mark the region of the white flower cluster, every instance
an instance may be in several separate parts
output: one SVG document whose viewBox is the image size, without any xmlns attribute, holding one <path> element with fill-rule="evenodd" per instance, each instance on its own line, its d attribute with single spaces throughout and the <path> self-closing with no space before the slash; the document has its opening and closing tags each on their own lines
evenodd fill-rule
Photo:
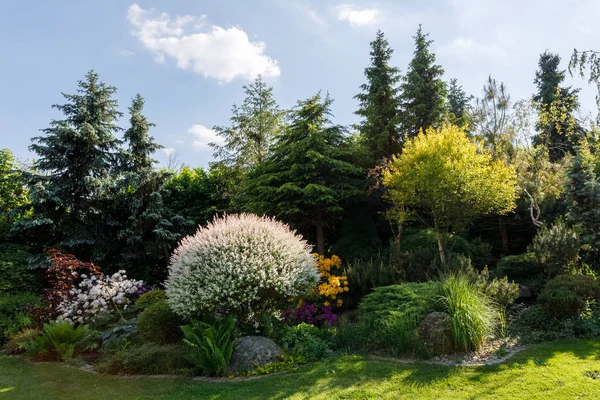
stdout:
<svg viewBox="0 0 600 400">
<path fill-rule="evenodd" d="M 111 276 L 104 275 L 87 277 L 86 275 L 80 275 L 83 279 L 76 288 L 72 289 L 69 294 L 69 298 L 64 300 L 57 307 L 58 317 L 70 322 L 77 322 L 81 324 L 88 322 L 96 315 L 105 314 L 115 312 L 119 309 L 124 309 L 138 296 L 138 292 L 144 285 L 144 281 L 132 280 L 128 279 L 124 270 L 121 270 Z"/>
<path fill-rule="evenodd" d="M 184 317 L 193 317 L 203 312 L 227 312 L 247 320 L 255 313 L 267 310 L 277 301 L 305 293 L 307 289 L 317 284 L 319 276 L 310 245 L 286 225 L 273 219 L 249 214 L 242 214 L 217 218 L 205 228 L 200 227 L 196 234 L 184 238 L 172 256 L 168 280 L 166 284 L 168 304 L 174 312 Z"/>
</svg>

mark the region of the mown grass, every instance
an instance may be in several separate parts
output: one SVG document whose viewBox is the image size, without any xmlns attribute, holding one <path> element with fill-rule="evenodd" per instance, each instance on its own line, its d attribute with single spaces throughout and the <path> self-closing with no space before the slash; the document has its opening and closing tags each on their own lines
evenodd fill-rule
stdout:
<svg viewBox="0 0 600 400">
<path fill-rule="evenodd" d="M 356 356 L 346 356 L 308 365 L 296 371 L 251 381 L 214 383 L 193 381 L 187 378 L 173 379 L 154 379 L 150 378 L 126 379 L 110 376 L 94 375 L 65 366 L 54 364 L 29 365 L 21 358 L 0 357 L 0 399 L 112 399 L 186 399 L 191 398 L 214 399 L 359 399 L 382 398 L 405 399 L 551 399 L 600 398 L 600 351 L 600 339 L 592 340 L 566 341 L 536 346 L 517 355 L 502 365 L 466 368 L 435 366 L 422 363 L 407 364 L 370 360 Z"/>
</svg>

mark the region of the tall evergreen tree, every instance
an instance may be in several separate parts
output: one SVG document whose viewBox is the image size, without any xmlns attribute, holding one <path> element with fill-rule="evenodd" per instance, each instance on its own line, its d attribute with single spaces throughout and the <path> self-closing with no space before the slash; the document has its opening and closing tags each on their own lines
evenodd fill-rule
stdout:
<svg viewBox="0 0 600 400">
<path fill-rule="evenodd" d="M 448 95 L 449 117 L 451 122 L 461 127 L 466 126 L 470 121 L 470 117 L 469 113 L 470 109 L 470 102 L 473 98 L 473 96 L 468 96 L 462 87 L 458 82 L 456 78 L 450 80 Z"/>
<path fill-rule="evenodd" d="M 442 78 L 444 71 L 440 65 L 435 64 L 435 54 L 429 51 L 433 41 L 428 39 L 429 34 L 424 34 L 420 24 L 415 37 L 415 52 L 401 86 L 402 116 L 402 122 L 403 130 L 411 137 L 416 136 L 422 128 L 424 132 L 427 128 L 439 126 L 447 112 L 446 100 L 447 96 L 447 84 Z"/>
<path fill-rule="evenodd" d="M 156 125 L 148 122 L 146 118 L 142 113 L 144 105 L 144 98 L 138 93 L 133 99 L 129 108 L 130 118 L 130 127 L 123 135 L 124 140 L 129 146 L 128 150 L 124 151 L 124 162 L 126 171 L 131 171 L 140 172 L 151 169 L 152 165 L 156 163 L 156 160 L 152 159 L 152 155 L 158 150 L 165 147 L 154 142 L 154 138 L 148 134 L 150 128 Z"/>
<path fill-rule="evenodd" d="M 31 204 L 33 211 L 31 217 L 18 222 L 12 229 L 28 240 L 59 246 L 77 253 L 82 258 L 92 258 L 91 247 L 103 240 L 102 228 L 108 216 L 98 210 L 98 199 L 102 197 L 110 186 L 110 174 L 117 161 L 117 150 L 119 142 L 114 135 L 121 129 L 115 124 L 121 114 L 117 109 L 117 101 L 113 98 L 116 88 L 100 82 L 96 73 L 91 70 L 79 84 L 76 94 L 63 94 L 68 103 L 53 106 L 63 113 L 64 119 L 51 121 L 50 127 L 43 129 L 44 136 L 34 137 L 30 149 L 39 156 L 33 166 L 34 173 L 27 173 L 28 184 L 31 189 Z"/>
<path fill-rule="evenodd" d="M 372 63 L 365 69 L 366 83 L 360 86 L 362 92 L 354 96 L 359 102 L 359 109 L 354 113 L 363 118 L 357 127 L 362 137 L 368 146 L 372 161 L 376 163 L 397 153 L 400 149 L 401 138 L 399 134 L 398 127 L 400 121 L 399 114 L 400 101 L 398 96 L 399 90 L 397 86 L 400 79 L 399 69 L 390 65 L 390 60 L 393 52 L 382 31 L 378 30 L 374 41 L 370 43 L 371 49 L 370 54 Z"/>
<path fill-rule="evenodd" d="M 559 70 L 561 57 L 546 50 L 540 57 L 534 82 L 538 88 L 538 92 L 532 98 L 542 109 L 536 128 L 539 133 L 534 139 L 534 145 L 547 145 L 550 159 L 553 163 L 560 160 L 567 154 L 574 154 L 574 149 L 584 133 L 572 114 L 579 109 L 578 89 L 561 86 L 565 78 L 565 70 Z M 544 118 L 549 115 L 555 115 L 555 118 Z M 555 120 L 560 117 L 560 121 Z"/>
<path fill-rule="evenodd" d="M 314 228 L 317 252 L 325 254 L 325 239 L 324 228 L 338 219 L 348 201 L 362 193 L 359 186 L 362 170 L 350 163 L 342 127 L 332 124 L 330 108 L 332 101 L 329 96 L 322 97 L 320 93 L 310 98 L 299 102 L 296 108 L 290 114 L 290 124 L 277 140 L 270 157 L 255 167 L 248 175 L 245 193 L 247 203 L 246 207 L 249 211 L 276 216 L 300 229 Z"/>
<path fill-rule="evenodd" d="M 222 146 L 215 143 L 209 143 L 215 150 L 214 156 L 224 161 L 228 164 L 240 167 L 247 167 L 252 166 L 264 160 L 268 155 L 270 146 L 282 128 L 284 114 L 279 108 L 273 96 L 273 88 L 267 85 L 259 75 L 253 83 L 243 86 L 246 96 L 241 106 L 233 105 L 231 121 L 231 126 L 227 127 L 217 126 L 213 128 L 224 141 Z"/>
</svg>

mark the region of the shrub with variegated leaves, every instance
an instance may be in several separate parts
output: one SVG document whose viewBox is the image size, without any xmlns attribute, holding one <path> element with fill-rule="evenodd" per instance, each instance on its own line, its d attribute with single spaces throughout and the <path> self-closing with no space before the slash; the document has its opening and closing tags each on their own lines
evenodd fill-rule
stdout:
<svg viewBox="0 0 600 400">
<path fill-rule="evenodd" d="M 224 315 L 234 315 L 245 321 L 256 321 L 260 314 L 275 310 L 281 301 L 304 293 L 317 284 L 319 277 L 311 247 L 308 243 L 286 225 L 273 219 L 249 214 L 241 214 L 216 218 L 206 227 L 200 227 L 196 234 L 184 238 L 172 256 L 167 283 L 167 300 L 173 311 L 184 317 L 193 317 L 206 312 Z"/>
</svg>

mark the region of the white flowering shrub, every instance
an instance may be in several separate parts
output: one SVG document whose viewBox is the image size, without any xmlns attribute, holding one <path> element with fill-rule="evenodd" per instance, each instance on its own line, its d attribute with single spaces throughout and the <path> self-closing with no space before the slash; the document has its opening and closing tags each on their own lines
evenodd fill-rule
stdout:
<svg viewBox="0 0 600 400">
<path fill-rule="evenodd" d="M 56 309 L 60 318 L 70 322 L 77 322 L 81 324 L 88 322 L 98 315 L 112 313 L 116 312 L 120 309 L 124 309 L 138 297 L 143 289 L 144 285 L 144 281 L 132 280 L 128 279 L 124 270 L 121 270 L 110 276 L 104 275 L 87 277 L 86 275 L 81 275 L 82 279 L 78 286 L 69 292 L 69 297 L 58 305 Z"/>
<path fill-rule="evenodd" d="M 286 225 L 273 219 L 249 214 L 242 214 L 215 218 L 206 228 L 200 227 L 196 234 L 184 238 L 172 256 L 167 283 L 167 301 L 173 311 L 183 317 L 193 317 L 204 312 L 213 312 L 219 314 L 232 314 L 245 321 L 252 321 L 264 311 L 272 311 L 281 300 L 303 294 L 317 284 L 319 277 L 314 256 L 308 243 Z"/>
</svg>

